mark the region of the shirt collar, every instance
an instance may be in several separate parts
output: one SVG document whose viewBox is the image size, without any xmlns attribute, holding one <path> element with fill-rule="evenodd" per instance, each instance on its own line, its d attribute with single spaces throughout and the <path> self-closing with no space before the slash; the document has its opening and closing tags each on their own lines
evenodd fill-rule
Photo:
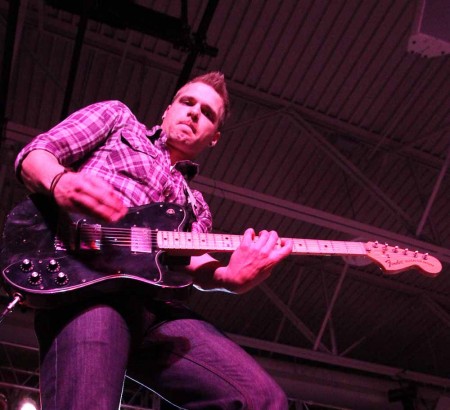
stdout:
<svg viewBox="0 0 450 410">
<path fill-rule="evenodd" d="M 189 181 L 195 177 L 199 172 L 199 165 L 193 161 L 187 160 L 182 160 L 184 161 L 179 161 L 174 164 L 174 168 L 178 170 L 185 178 L 185 179 Z M 167 139 L 167 135 L 162 129 L 160 125 L 156 125 L 147 132 L 147 136 L 152 143 L 158 148 L 162 150 L 168 151 L 166 145 Z"/>
</svg>

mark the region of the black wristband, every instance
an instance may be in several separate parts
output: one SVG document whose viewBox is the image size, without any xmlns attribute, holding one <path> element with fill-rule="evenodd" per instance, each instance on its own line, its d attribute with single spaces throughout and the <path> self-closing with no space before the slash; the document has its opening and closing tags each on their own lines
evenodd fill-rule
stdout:
<svg viewBox="0 0 450 410">
<path fill-rule="evenodd" d="M 54 191 L 56 186 L 63 175 L 71 171 L 70 169 L 65 168 L 64 170 L 54 176 L 51 182 L 49 190 L 51 196 L 54 196 Z"/>
</svg>

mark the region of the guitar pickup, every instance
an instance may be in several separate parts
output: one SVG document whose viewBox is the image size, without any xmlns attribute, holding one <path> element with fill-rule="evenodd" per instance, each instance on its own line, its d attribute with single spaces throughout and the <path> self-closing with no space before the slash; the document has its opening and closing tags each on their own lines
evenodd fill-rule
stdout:
<svg viewBox="0 0 450 410">
<path fill-rule="evenodd" d="M 140 253 L 152 253 L 151 232 L 148 228 L 131 227 L 131 242 L 130 244 L 131 248 L 131 252 Z"/>
</svg>

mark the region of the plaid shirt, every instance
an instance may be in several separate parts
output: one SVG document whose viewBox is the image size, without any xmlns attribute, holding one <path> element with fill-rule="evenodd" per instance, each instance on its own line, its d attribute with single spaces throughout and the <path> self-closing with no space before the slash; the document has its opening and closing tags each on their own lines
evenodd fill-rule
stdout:
<svg viewBox="0 0 450 410">
<path fill-rule="evenodd" d="M 118 101 L 105 101 L 88 106 L 76 112 L 47 132 L 39 135 L 19 153 L 15 165 L 17 174 L 20 175 L 20 167 L 23 160 L 30 151 L 38 149 L 46 150 L 54 155 L 62 165 L 77 171 L 92 174 L 102 178 L 112 184 L 127 206 L 138 206 L 155 202 L 171 202 L 186 206 L 185 178 L 189 180 L 197 174 L 198 166 L 190 161 L 179 162 L 172 168 L 169 152 L 166 146 L 167 137 L 158 125 L 149 130 L 137 120 L 128 107 Z M 207 232 L 211 230 L 212 220 L 209 208 L 200 192 L 193 190 L 193 194 L 196 200 L 196 211 L 197 221 L 193 223 L 192 230 L 198 232 Z"/>
</svg>

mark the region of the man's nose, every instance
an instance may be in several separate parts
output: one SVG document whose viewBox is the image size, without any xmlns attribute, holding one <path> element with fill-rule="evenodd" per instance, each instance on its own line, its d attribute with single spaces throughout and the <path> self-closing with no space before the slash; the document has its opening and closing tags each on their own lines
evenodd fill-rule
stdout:
<svg viewBox="0 0 450 410">
<path fill-rule="evenodd" d="M 189 114 L 193 119 L 197 120 L 199 118 L 200 112 L 200 108 L 197 104 L 190 107 Z"/>
</svg>

